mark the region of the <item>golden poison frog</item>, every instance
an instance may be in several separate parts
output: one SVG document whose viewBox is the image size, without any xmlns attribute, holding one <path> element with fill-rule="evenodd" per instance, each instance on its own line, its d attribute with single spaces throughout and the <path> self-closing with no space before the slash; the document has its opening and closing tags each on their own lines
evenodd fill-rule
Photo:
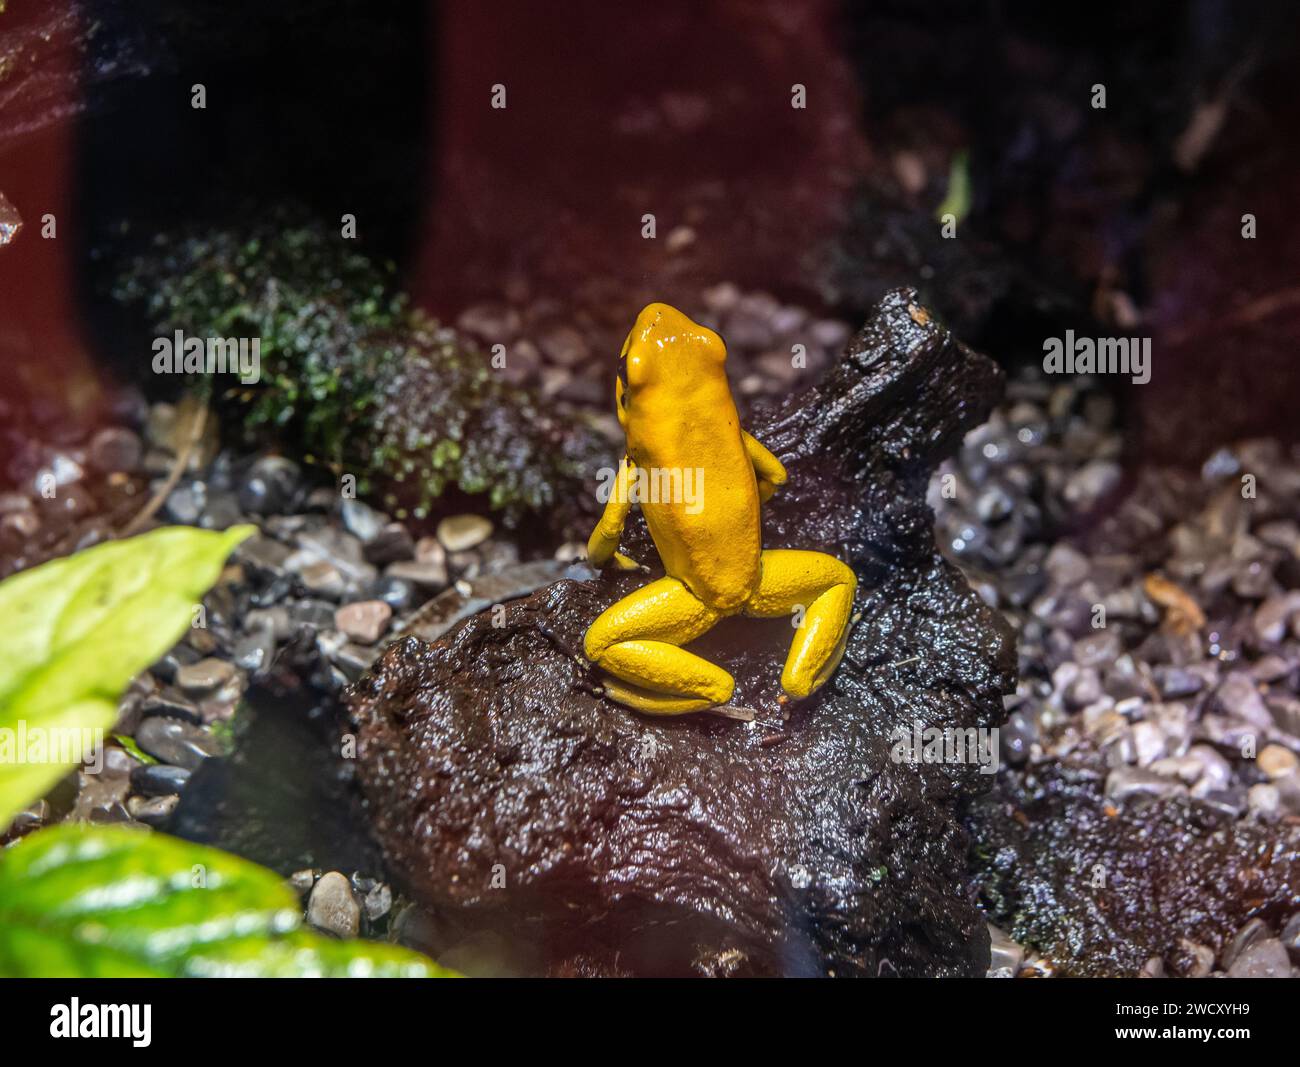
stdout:
<svg viewBox="0 0 1300 1067">
<path fill-rule="evenodd" d="M 855 574 L 847 565 L 824 552 L 761 548 L 760 508 L 787 479 L 783 464 L 742 427 L 725 375 L 726 348 L 719 335 L 671 307 L 657 302 L 643 309 L 623 346 L 615 389 L 617 416 L 626 436 L 626 453 L 614 477 L 605 509 L 588 542 L 590 562 L 634 570 L 640 565 L 616 550 L 632 503 L 638 503 L 667 574 L 609 606 L 589 627 L 584 642 L 586 657 L 606 672 L 605 695 L 627 706 L 653 714 L 682 714 L 728 704 L 735 681 L 725 669 L 683 648 L 725 617 L 741 614 L 762 618 L 794 616 L 795 634 L 780 678 L 789 697 L 804 698 L 830 679 L 844 652 L 856 586 Z"/>
</svg>

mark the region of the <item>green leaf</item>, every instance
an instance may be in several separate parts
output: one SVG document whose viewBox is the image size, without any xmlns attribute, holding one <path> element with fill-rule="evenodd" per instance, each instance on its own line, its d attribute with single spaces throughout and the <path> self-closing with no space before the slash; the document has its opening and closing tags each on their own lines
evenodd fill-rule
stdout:
<svg viewBox="0 0 1300 1067">
<path fill-rule="evenodd" d="M 411 950 L 384 943 L 337 940 L 304 927 L 297 897 L 276 873 L 226 853 L 142 829 L 65 824 L 33 833 L 0 854 L 0 977 L 190 976 L 229 977 L 451 977 L 456 975 Z"/>
<path fill-rule="evenodd" d="M 28 570 L 0 583 L 0 829 L 8 825 L 14 814 L 46 792 L 71 767 L 89 754 L 83 740 L 101 736 L 115 721 L 118 698 L 131 679 L 175 644 L 191 623 L 194 606 L 216 580 L 230 551 L 255 530 L 249 525 L 218 532 L 171 526 L 134 538 L 100 545 Z"/>
<path fill-rule="evenodd" d="M 969 168 L 969 154 L 965 151 L 960 151 L 954 157 L 951 163 L 947 193 L 943 201 L 935 211 L 936 221 L 943 222 L 945 215 L 951 215 L 956 223 L 960 223 L 967 217 L 972 205 L 972 192 Z"/>
<path fill-rule="evenodd" d="M 133 738 L 123 734 L 113 734 L 113 739 L 136 760 L 141 763 L 153 765 L 158 763 L 158 760 L 141 750 Z"/>
</svg>

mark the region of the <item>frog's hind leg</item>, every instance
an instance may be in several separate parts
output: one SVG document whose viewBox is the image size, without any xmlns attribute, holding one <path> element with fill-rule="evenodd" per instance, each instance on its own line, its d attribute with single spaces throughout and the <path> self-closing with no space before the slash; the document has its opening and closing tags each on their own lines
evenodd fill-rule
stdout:
<svg viewBox="0 0 1300 1067">
<path fill-rule="evenodd" d="M 745 614 L 760 617 L 778 617 L 797 613 L 801 614 L 781 677 L 782 688 L 794 698 L 806 697 L 826 682 L 839 664 L 847 642 L 849 623 L 856 586 L 856 576 L 847 565 L 829 555 L 813 551 L 773 549 L 762 552 L 762 567 L 759 589 L 745 606 Z"/>
<path fill-rule="evenodd" d="M 606 685 L 606 694 L 616 701 L 645 712 L 670 715 L 692 712 L 727 703 L 733 692 L 734 680 L 726 670 L 680 647 L 706 633 L 723 616 L 700 600 L 679 580 L 667 577 L 652 582 L 612 605 L 591 624 L 584 638 L 585 656 L 614 677 Z"/>
</svg>

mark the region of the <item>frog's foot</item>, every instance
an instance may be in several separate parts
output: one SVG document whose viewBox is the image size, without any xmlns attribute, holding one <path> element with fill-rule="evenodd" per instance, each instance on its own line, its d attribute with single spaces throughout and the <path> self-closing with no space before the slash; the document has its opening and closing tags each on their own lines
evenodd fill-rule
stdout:
<svg viewBox="0 0 1300 1067">
<path fill-rule="evenodd" d="M 851 612 L 856 586 L 856 577 L 848 565 L 821 552 L 777 549 L 764 551 L 759 589 L 745 606 L 745 614 L 760 617 L 777 617 L 794 614 L 796 618 L 796 631 L 781 677 L 782 688 L 793 698 L 807 697 L 828 680 L 838 665 L 846 647 Z"/>
<path fill-rule="evenodd" d="M 727 671 L 680 647 L 705 633 L 723 616 L 701 602 L 677 579 L 666 577 L 652 582 L 612 605 L 593 622 L 584 636 L 585 656 L 614 677 L 604 684 L 607 697 L 647 713 L 672 715 L 699 711 L 729 702 L 735 682 Z"/>
</svg>

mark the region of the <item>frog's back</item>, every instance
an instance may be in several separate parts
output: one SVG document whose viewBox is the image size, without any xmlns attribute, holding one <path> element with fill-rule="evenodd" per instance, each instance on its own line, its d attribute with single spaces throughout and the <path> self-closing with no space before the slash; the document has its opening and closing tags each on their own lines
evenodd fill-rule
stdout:
<svg viewBox="0 0 1300 1067">
<path fill-rule="evenodd" d="M 745 448 L 738 414 L 723 374 L 697 381 L 687 397 L 674 390 L 648 390 L 639 399 L 638 423 L 628 434 L 628 455 L 637 465 L 639 502 L 652 537 L 668 574 L 681 580 L 704 602 L 721 610 L 734 610 L 748 601 L 759 583 L 761 550 L 760 503 L 754 470 Z"/>
</svg>

